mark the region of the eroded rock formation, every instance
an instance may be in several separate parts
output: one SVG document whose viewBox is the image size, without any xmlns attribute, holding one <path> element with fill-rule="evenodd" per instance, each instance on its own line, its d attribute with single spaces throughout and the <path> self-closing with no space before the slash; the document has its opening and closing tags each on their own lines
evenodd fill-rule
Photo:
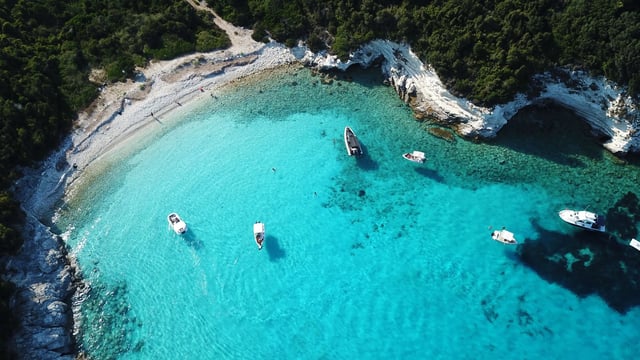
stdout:
<svg viewBox="0 0 640 360">
<path fill-rule="evenodd" d="M 412 106 L 417 118 L 428 117 L 451 126 L 462 136 L 492 138 L 518 111 L 526 106 L 552 101 L 573 111 L 587 121 L 596 136 L 605 139 L 603 144 L 611 153 L 620 154 L 631 152 L 640 152 L 640 114 L 638 110 L 638 101 L 627 94 L 625 89 L 601 77 L 597 78 L 591 77 L 584 71 L 575 71 L 568 69 L 559 69 L 536 76 L 531 85 L 536 91 L 529 95 L 519 94 L 510 102 L 489 108 L 474 105 L 468 100 L 454 96 L 445 87 L 433 69 L 428 65 L 423 64 L 407 45 L 383 40 L 375 40 L 363 46 L 352 54 L 349 60 L 344 62 L 328 54 L 314 54 L 307 51 L 301 59 L 307 64 L 322 69 L 338 69 L 345 70 L 353 65 L 368 67 L 378 63 L 388 82 L 405 102 Z"/>
</svg>

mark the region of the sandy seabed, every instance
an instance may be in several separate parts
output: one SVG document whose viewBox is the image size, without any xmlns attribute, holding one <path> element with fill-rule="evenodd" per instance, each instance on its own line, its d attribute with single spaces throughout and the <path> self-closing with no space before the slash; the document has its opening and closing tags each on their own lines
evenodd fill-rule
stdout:
<svg viewBox="0 0 640 360">
<path fill-rule="evenodd" d="M 244 77 L 297 62 L 296 58 L 290 50 L 278 43 L 260 43 L 251 39 L 251 31 L 235 27 L 216 16 L 216 24 L 228 33 L 233 45 L 228 49 L 206 53 L 196 53 L 168 61 L 153 62 L 147 68 L 139 69 L 135 80 L 107 85 L 102 88 L 99 97 L 86 109 L 79 114 L 72 133 L 63 146 L 37 169 L 32 170 L 26 169 L 24 177 L 16 183 L 15 189 L 24 209 L 46 224 L 50 222 L 50 218 L 59 200 L 73 194 L 75 185 L 87 170 L 107 153 L 119 148 L 122 143 L 165 125 L 164 121 L 176 118 L 170 115 L 189 102 L 211 98 L 215 99 L 217 90 Z"/>
<path fill-rule="evenodd" d="M 22 306 L 18 309 L 36 320 L 21 327 L 15 334 L 12 347 L 26 358 L 58 357 L 58 351 L 70 352 L 72 324 L 65 324 L 66 316 L 61 312 L 56 314 L 59 321 L 44 330 L 42 324 L 50 321 L 52 310 L 45 304 L 60 303 L 64 299 L 81 296 L 75 289 L 78 285 L 78 268 L 72 255 L 66 253 L 60 237 L 52 233 L 50 228 L 56 220 L 56 210 L 93 178 L 109 163 L 108 159 L 126 154 L 129 143 L 135 143 L 173 121 L 177 121 L 179 109 L 192 101 L 214 99 L 219 89 L 247 76 L 295 63 L 297 59 L 290 50 L 277 43 L 263 44 L 252 40 L 251 31 L 235 27 L 214 15 L 216 24 L 228 33 L 232 43 L 230 48 L 213 52 L 192 54 L 174 60 L 154 62 L 139 70 L 134 81 L 104 85 L 98 98 L 86 109 L 79 113 L 72 132 L 63 142 L 59 148 L 37 167 L 22 169 L 23 175 L 14 185 L 12 190 L 27 215 L 24 244 L 18 254 L 2 262 L 7 274 L 12 274 L 10 279 L 20 290 Z M 210 10 L 190 1 L 191 5 L 202 10 Z"/>
<path fill-rule="evenodd" d="M 206 53 L 191 54 L 174 60 L 154 62 L 139 70 L 135 80 L 104 86 L 94 103 L 78 115 L 74 130 L 58 150 L 36 169 L 24 169 L 24 177 L 16 182 L 14 190 L 32 225 L 51 225 L 53 213 L 59 205 L 60 201 L 72 196 L 82 183 L 89 183 L 92 177 L 100 173 L 102 159 L 125 150 L 127 142 L 136 142 L 170 121 L 176 121 L 177 116 L 172 116 L 182 107 L 193 101 L 214 99 L 220 88 L 249 76 L 297 62 L 305 55 L 276 43 L 263 44 L 252 40 L 251 31 L 233 26 L 215 15 L 215 24 L 225 31 L 231 40 L 232 46 L 228 49 Z M 57 245 L 53 243 L 44 248 L 38 242 L 39 236 L 28 236 L 21 256 L 26 260 L 14 261 L 23 265 L 20 274 L 11 279 L 21 288 L 32 288 L 41 272 L 37 274 L 41 258 L 27 254 L 45 253 Z M 416 59 L 409 75 L 416 78 L 421 92 L 432 94 L 424 98 L 447 109 L 447 103 L 454 109 L 460 108 L 459 101 L 452 101 L 444 90 L 441 83 L 432 81 L 438 77 Z M 399 47 L 382 41 L 373 45 L 392 64 L 393 50 Z M 481 128 L 487 128 L 486 118 L 469 122 Z M 211 11 L 194 1 L 188 0 L 191 5 L 200 10 Z M 33 302 L 40 304 L 46 303 L 37 297 L 45 295 L 34 295 Z M 51 271 L 51 282 L 57 281 L 57 275 Z M 412 55 L 406 47 L 407 58 Z"/>
</svg>

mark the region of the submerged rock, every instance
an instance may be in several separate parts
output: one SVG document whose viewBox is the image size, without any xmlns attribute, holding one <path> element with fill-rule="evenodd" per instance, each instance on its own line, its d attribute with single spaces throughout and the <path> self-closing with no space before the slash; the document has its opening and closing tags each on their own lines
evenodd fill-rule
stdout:
<svg viewBox="0 0 640 360">
<path fill-rule="evenodd" d="M 65 246 L 60 237 L 50 232 L 48 228 L 31 216 L 26 223 L 28 227 L 24 235 L 25 242 L 17 255 L 3 260 L 8 280 L 16 285 L 17 290 L 12 301 L 12 308 L 20 322 L 9 346 L 10 350 L 24 359 L 75 359 L 75 341 L 72 335 L 73 327 L 73 316 L 70 303 L 75 287 L 75 268 L 68 260 Z"/>
<path fill-rule="evenodd" d="M 432 127 L 428 129 L 428 132 L 432 135 L 439 138 L 450 142 L 454 142 L 455 140 L 455 135 L 450 131 L 437 127 Z"/>
<path fill-rule="evenodd" d="M 553 231 L 547 230 L 534 223 L 539 235 L 537 239 L 526 239 L 517 248 L 517 253 L 521 261 L 528 266 L 542 278 L 549 282 L 557 284 L 567 289 L 580 297 L 595 295 L 601 298 L 614 310 L 623 314 L 635 307 L 640 306 L 640 285 L 637 281 L 640 276 L 640 253 L 628 245 L 628 241 L 619 241 L 612 235 L 582 231 L 577 232 L 573 235 L 568 235 Z M 608 227 L 616 228 L 616 224 L 608 221 Z"/>
<path fill-rule="evenodd" d="M 418 118 L 429 117 L 442 124 L 451 125 L 460 135 L 471 138 L 492 138 L 521 109 L 527 106 L 547 101 L 552 101 L 571 110 L 583 118 L 591 127 L 595 135 L 604 139 L 604 146 L 613 153 L 622 154 L 629 152 L 640 152 L 640 114 L 638 101 L 626 93 L 625 89 L 602 77 L 592 77 L 585 72 L 561 68 L 535 76 L 530 83 L 537 90 L 528 94 L 517 94 L 512 101 L 489 108 L 475 105 L 466 99 L 455 96 L 448 91 L 433 68 L 421 61 L 407 45 L 384 40 L 374 40 L 352 53 L 348 61 L 344 62 L 334 56 L 324 53 L 315 54 L 307 51 L 301 60 L 307 64 L 322 70 L 333 69 L 345 70 L 355 64 L 365 67 L 371 67 L 378 63 L 382 71 L 387 78 L 386 83 L 390 84 L 404 101 L 412 106 Z"/>
</svg>

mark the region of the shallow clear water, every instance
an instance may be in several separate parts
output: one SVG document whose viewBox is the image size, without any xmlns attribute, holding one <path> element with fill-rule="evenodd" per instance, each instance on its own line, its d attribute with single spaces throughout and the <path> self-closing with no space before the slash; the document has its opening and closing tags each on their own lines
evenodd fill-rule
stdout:
<svg viewBox="0 0 640 360">
<path fill-rule="evenodd" d="M 98 359 L 236 359 L 459 358 L 630 358 L 636 354 L 637 307 L 615 311 L 602 296 L 578 294 L 560 281 L 549 281 L 523 262 L 515 247 L 491 241 L 490 229 L 506 226 L 520 242 L 541 243 L 551 235 L 567 237 L 566 242 L 609 242 L 619 256 L 636 256 L 621 240 L 597 235 L 588 238 L 560 221 L 556 212 L 569 205 L 605 213 L 627 192 L 636 190 L 640 172 L 637 166 L 618 162 L 582 133 L 583 129 L 570 113 L 555 109 L 524 112 L 491 143 L 443 140 L 426 131 L 434 126 L 417 122 L 391 89 L 380 85 L 379 74 L 357 73 L 326 86 L 305 69 L 289 69 L 242 81 L 182 108 L 176 119 L 165 119 L 143 149 L 112 154 L 106 171 L 85 175 L 93 180 L 63 209 L 58 223 L 93 289 L 83 306 L 83 350 Z M 363 159 L 347 157 L 341 133 L 347 124 L 352 127 L 366 148 Z M 188 222 L 189 231 L 181 237 L 168 229 L 166 215 L 175 210 Z M 252 237 L 252 224 L 257 220 L 265 222 L 267 235 L 263 251 L 258 251 Z M 420 166 L 402 159 L 400 154 L 416 149 L 426 152 L 430 161 Z M 539 118 L 557 117 L 555 129 Z"/>
</svg>

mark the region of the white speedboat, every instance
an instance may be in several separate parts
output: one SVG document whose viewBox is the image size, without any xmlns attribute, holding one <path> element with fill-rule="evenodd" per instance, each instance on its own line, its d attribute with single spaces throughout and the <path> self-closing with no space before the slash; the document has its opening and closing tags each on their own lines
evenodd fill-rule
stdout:
<svg viewBox="0 0 640 360">
<path fill-rule="evenodd" d="M 170 227 L 178 234 L 182 234 L 186 232 L 187 230 L 187 224 L 180 218 L 178 214 L 174 212 L 175 213 L 170 213 L 167 218 Z"/>
<path fill-rule="evenodd" d="M 257 245 L 259 250 L 263 249 L 262 248 L 265 237 L 265 227 L 264 223 L 258 222 L 256 222 L 253 226 L 254 239 Z"/>
<path fill-rule="evenodd" d="M 363 153 L 361 145 L 357 137 L 351 128 L 348 125 L 344 130 L 344 140 L 347 152 L 349 156 L 357 155 L 362 155 Z"/>
<path fill-rule="evenodd" d="M 491 236 L 494 240 L 507 244 L 517 244 L 517 240 L 515 238 L 513 233 L 505 229 L 501 229 L 503 230 L 496 230 L 492 232 Z"/>
<path fill-rule="evenodd" d="M 595 213 L 584 210 L 571 210 L 567 209 L 559 212 L 559 215 L 562 220 L 570 224 L 580 228 L 592 231 L 601 232 L 605 232 L 605 218 Z"/>
<path fill-rule="evenodd" d="M 423 163 L 426 161 L 426 157 L 424 152 L 414 150 L 412 153 L 406 153 L 402 155 L 404 159 L 414 162 L 419 163 Z"/>
<path fill-rule="evenodd" d="M 640 251 L 640 241 L 639 241 L 634 238 L 630 241 L 629 245 L 636 249 L 636 250 Z"/>
</svg>

